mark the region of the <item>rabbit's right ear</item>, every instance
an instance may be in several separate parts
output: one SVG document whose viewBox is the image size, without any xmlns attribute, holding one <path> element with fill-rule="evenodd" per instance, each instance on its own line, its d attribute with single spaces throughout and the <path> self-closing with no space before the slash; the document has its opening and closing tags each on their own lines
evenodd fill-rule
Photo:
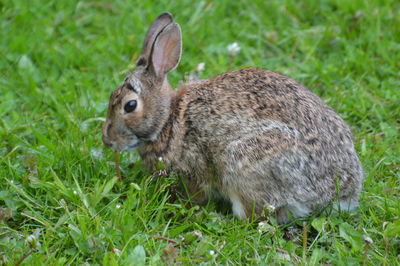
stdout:
<svg viewBox="0 0 400 266">
<path fill-rule="evenodd" d="M 147 67 L 150 60 L 150 57 L 153 45 L 157 37 L 163 30 L 168 25 L 173 22 L 173 19 L 171 14 L 167 12 L 165 12 L 158 16 L 153 22 L 149 28 L 146 35 L 142 49 L 142 53 L 138 60 L 137 61 L 137 66 L 140 66 Z"/>
</svg>

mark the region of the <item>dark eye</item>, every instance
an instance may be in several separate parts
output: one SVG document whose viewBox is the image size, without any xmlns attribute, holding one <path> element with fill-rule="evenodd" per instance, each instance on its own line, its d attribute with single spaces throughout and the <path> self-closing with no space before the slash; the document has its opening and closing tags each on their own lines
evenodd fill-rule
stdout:
<svg viewBox="0 0 400 266">
<path fill-rule="evenodd" d="M 127 102 L 124 107 L 125 112 L 129 113 L 134 111 L 136 109 L 137 105 L 137 101 L 136 100 L 132 100 L 128 102 Z"/>
</svg>

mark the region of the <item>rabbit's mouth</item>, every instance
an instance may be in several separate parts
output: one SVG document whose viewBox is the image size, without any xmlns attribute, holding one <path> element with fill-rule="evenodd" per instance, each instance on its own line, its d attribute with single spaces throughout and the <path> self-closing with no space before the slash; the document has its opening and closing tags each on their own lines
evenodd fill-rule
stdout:
<svg viewBox="0 0 400 266">
<path fill-rule="evenodd" d="M 119 152 L 126 151 L 132 150 L 137 148 L 141 145 L 142 141 L 138 138 L 136 137 L 133 139 L 129 140 L 126 144 L 121 147 L 120 146 Z M 117 151 L 119 149 L 116 147 Z M 118 143 L 116 146 L 119 146 Z"/>
<path fill-rule="evenodd" d="M 133 135 L 128 135 L 130 136 L 124 136 L 122 139 L 114 141 L 111 141 L 111 145 L 116 151 L 120 152 L 132 150 L 137 148 L 141 145 L 142 141 L 137 136 Z"/>
</svg>

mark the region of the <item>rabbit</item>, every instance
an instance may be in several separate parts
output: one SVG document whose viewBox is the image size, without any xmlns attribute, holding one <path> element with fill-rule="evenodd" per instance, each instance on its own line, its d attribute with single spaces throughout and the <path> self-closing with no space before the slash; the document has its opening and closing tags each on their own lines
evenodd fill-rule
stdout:
<svg viewBox="0 0 400 266">
<path fill-rule="evenodd" d="M 177 91 L 173 90 L 167 79 L 167 74 L 177 67 L 181 57 L 182 45 L 181 29 L 170 13 L 161 13 L 149 28 L 135 69 L 111 95 L 107 117 L 102 130 L 104 144 L 118 151 L 137 150 L 145 167 L 153 169 L 161 157 L 166 168 L 182 176 L 192 191 L 204 191 L 208 196 L 214 193 L 231 203 L 233 214 L 240 218 L 263 215 L 266 209 L 276 217 L 278 223 L 285 224 L 295 218 L 306 217 L 332 204 L 338 209 L 351 211 L 357 207 L 364 174 L 352 141 L 352 133 L 341 117 L 322 100 L 303 85 L 284 75 L 272 71 L 253 67 L 227 72 L 209 79 L 183 84 Z"/>
</svg>

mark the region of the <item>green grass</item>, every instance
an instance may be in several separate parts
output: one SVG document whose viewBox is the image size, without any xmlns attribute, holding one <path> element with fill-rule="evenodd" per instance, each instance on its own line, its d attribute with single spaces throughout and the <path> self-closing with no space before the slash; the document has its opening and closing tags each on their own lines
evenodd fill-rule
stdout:
<svg viewBox="0 0 400 266">
<path fill-rule="evenodd" d="M 19 261 L 30 265 L 93 264 L 109 265 L 178 263 L 187 264 L 290 264 L 319 265 L 400 264 L 400 132 L 400 2 L 393 0 L 316 1 L 276 0 L 231 1 L 157 1 L 156 5 L 147 1 L 22 1 L 0 0 L 0 264 L 12 265 Z M 124 180 L 122 184 L 116 182 L 112 150 L 104 149 L 101 139 L 101 118 L 104 118 L 110 93 L 133 67 L 149 23 L 160 13 L 169 10 L 183 29 L 184 48 L 181 64 L 169 77 L 174 87 L 202 61 L 207 65 L 200 78 L 207 78 L 233 68 L 256 66 L 276 70 L 299 80 L 320 96 L 344 118 L 352 128 L 357 149 L 366 173 L 360 208 L 355 214 L 319 215 L 300 221 L 290 230 L 270 222 L 260 226 L 257 222 L 236 220 L 231 214 L 222 215 L 213 203 L 186 209 L 182 200 L 171 201 L 170 186 L 177 182 L 177 177 L 155 178 L 141 168 L 139 158 L 134 154 L 122 154 L 121 163 Z M 230 67 L 226 46 L 237 41 L 242 49 Z M 307 238 L 303 236 L 303 223 Z M 365 238 L 373 239 L 369 245 Z"/>
</svg>

